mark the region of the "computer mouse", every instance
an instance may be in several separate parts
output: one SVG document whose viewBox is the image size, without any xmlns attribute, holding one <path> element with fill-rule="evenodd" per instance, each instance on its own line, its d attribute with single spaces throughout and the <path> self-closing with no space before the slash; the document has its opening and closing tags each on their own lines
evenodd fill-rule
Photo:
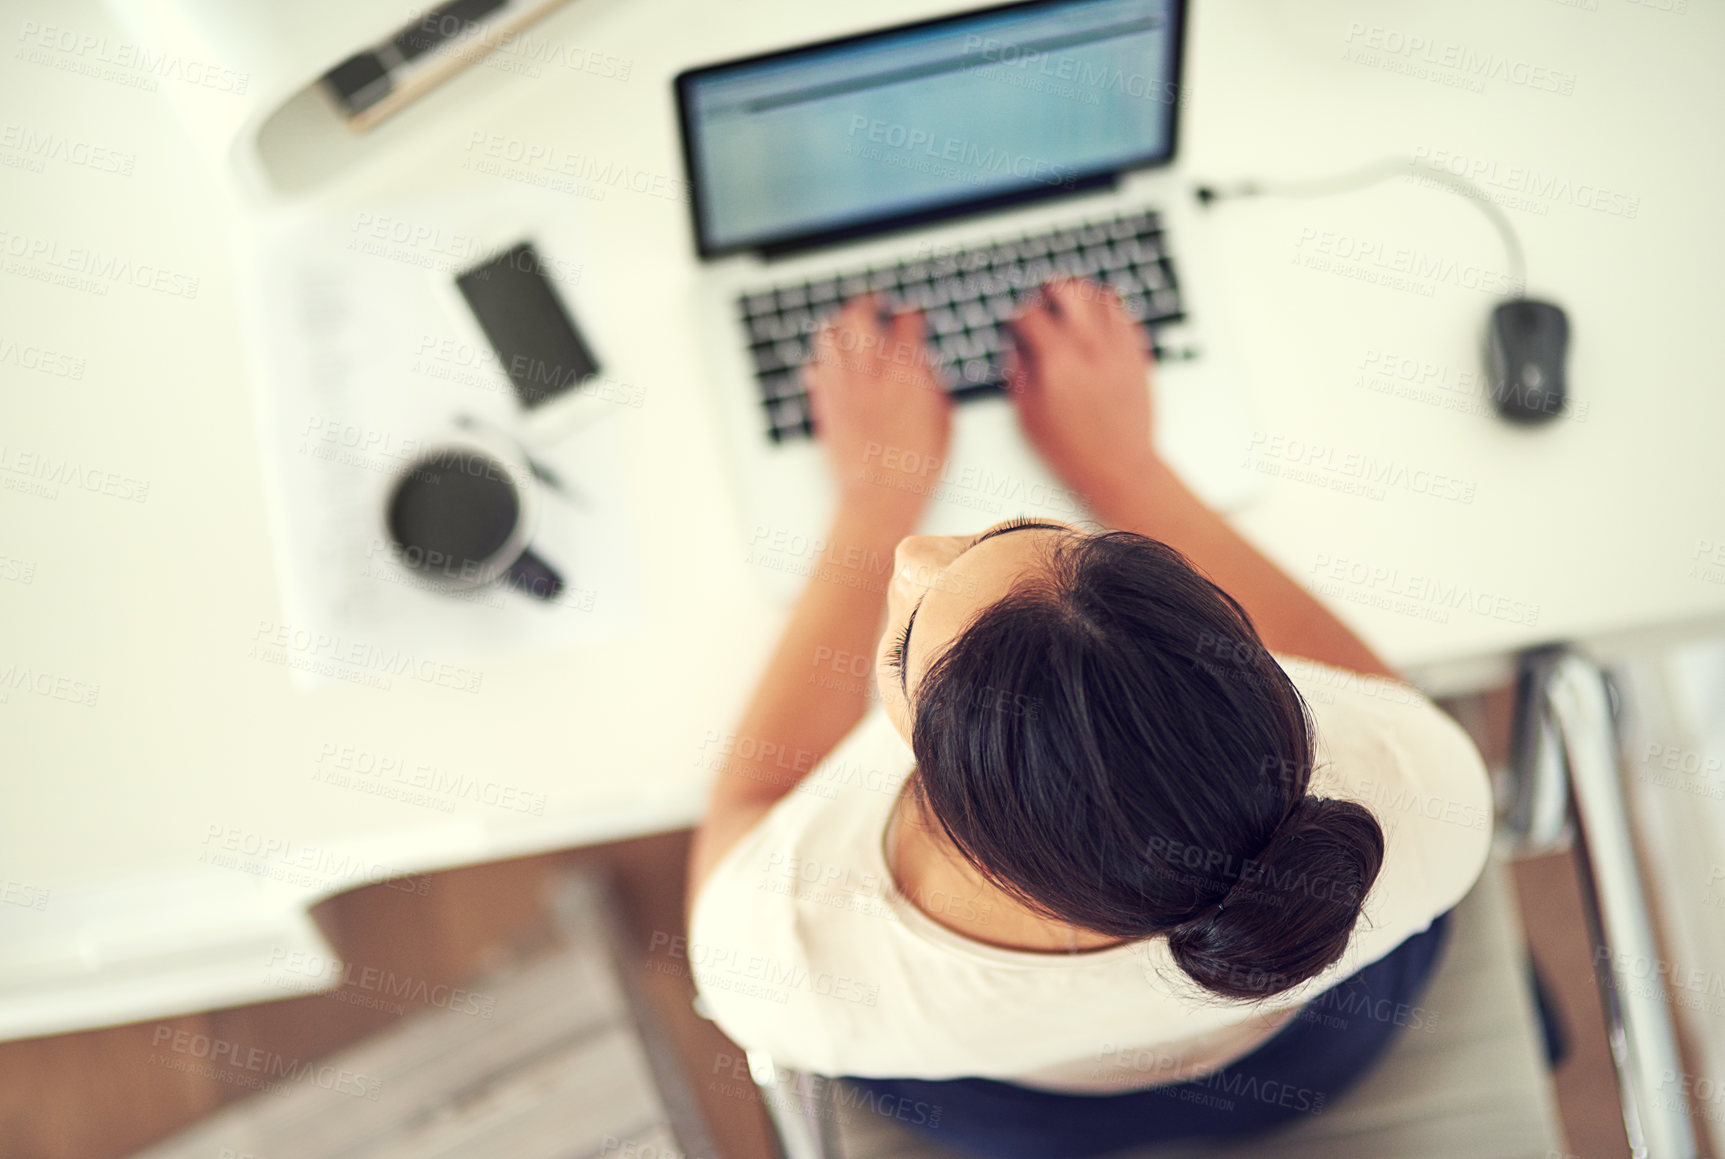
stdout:
<svg viewBox="0 0 1725 1159">
<path fill-rule="evenodd" d="M 1528 299 L 1513 299 L 1496 306 L 1491 315 L 1488 339 L 1488 365 L 1492 399 L 1500 415 L 1508 420 L 1524 423 L 1548 421 L 1562 412 L 1566 401 L 1565 363 L 1570 328 L 1564 311 L 1555 304 Z"/>
</svg>

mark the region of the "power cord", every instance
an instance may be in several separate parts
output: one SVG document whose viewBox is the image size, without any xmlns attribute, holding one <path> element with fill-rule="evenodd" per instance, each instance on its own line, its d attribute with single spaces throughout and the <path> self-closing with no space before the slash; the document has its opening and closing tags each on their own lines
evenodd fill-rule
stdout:
<svg viewBox="0 0 1725 1159">
<path fill-rule="evenodd" d="M 1472 181 L 1441 168 L 1425 164 L 1414 158 L 1392 157 L 1328 178 L 1303 182 L 1276 182 L 1248 181 L 1225 187 L 1205 185 L 1197 187 L 1195 194 L 1200 204 L 1207 207 L 1217 200 L 1264 195 L 1299 198 L 1322 197 L 1368 187 L 1401 175 L 1412 174 L 1432 179 L 1475 205 L 1490 221 L 1502 239 L 1514 284 L 1523 295 L 1526 288 L 1526 264 L 1523 248 L 1512 223 L 1501 207 L 1492 202 L 1481 188 Z"/>
</svg>

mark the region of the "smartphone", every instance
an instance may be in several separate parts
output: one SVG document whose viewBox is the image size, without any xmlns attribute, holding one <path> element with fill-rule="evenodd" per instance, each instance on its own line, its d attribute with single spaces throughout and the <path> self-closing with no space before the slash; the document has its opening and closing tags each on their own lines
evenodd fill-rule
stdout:
<svg viewBox="0 0 1725 1159">
<path fill-rule="evenodd" d="M 600 372 L 599 363 L 554 291 L 531 242 L 523 242 L 492 259 L 457 276 L 456 283 L 507 374 L 522 406 L 531 409 L 567 391 Z"/>
</svg>

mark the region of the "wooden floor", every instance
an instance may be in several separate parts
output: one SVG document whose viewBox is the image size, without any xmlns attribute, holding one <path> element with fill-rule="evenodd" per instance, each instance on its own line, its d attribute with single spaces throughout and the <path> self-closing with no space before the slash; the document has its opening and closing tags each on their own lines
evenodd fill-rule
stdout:
<svg viewBox="0 0 1725 1159">
<path fill-rule="evenodd" d="M 1571 1152 L 1582 1159 L 1624 1159 L 1629 1152 L 1604 1025 L 1604 1016 L 1591 967 L 1592 947 L 1586 929 L 1575 864 L 1568 853 L 1519 860 L 1513 863 L 1513 878 L 1531 953 L 1562 1014 L 1570 1042 L 1570 1053 L 1554 1074 L 1555 1089 Z"/>
<path fill-rule="evenodd" d="M 668 937 L 681 934 L 687 831 L 576 851 L 432 874 L 424 895 L 379 885 L 336 897 L 318 908 L 316 917 L 347 968 L 348 984 L 332 993 L 102 1030 L 0 1044 L 0 1155 L 7 1159 L 117 1159 L 175 1132 L 218 1107 L 247 1095 L 248 1071 L 216 1066 L 200 1076 L 160 1066 L 172 1034 L 181 1030 L 229 1043 L 241 1058 L 254 1047 L 295 1063 L 315 1060 L 393 1023 L 401 1014 L 367 1005 L 376 997 L 365 988 L 366 968 L 427 982 L 420 992 L 471 981 L 492 966 L 548 946 L 553 933 L 545 889 L 562 866 L 603 864 L 612 870 L 634 939 L 636 975 L 685 1061 L 688 1075 L 723 1156 L 771 1155 L 762 1108 L 754 1097 L 740 1053 L 721 1033 L 692 1013 L 693 988 L 683 957 L 672 955 Z"/>
<path fill-rule="evenodd" d="M 315 912 L 331 944 L 351 967 L 343 991 L 96 1031 L 0 1044 L 0 1155 L 7 1159 L 119 1159 L 247 1093 L 244 1070 L 194 1075 L 162 1067 L 160 1042 L 179 1029 L 234 1043 L 237 1055 L 255 1047 L 291 1060 L 312 1061 L 390 1024 L 402 1014 L 369 1006 L 361 984 L 366 966 L 427 981 L 426 989 L 472 981 L 490 967 L 546 946 L 552 934 L 545 887 L 563 865 L 602 865 L 611 869 L 632 928 L 637 976 L 678 1049 L 721 1156 L 751 1159 L 771 1154 L 765 1121 L 740 1051 L 690 1009 L 693 990 L 685 960 L 671 951 L 670 939 L 681 934 L 687 831 L 586 849 L 433 874 L 424 895 L 376 885 L 332 899 Z M 1532 951 L 1565 1012 L 1572 1052 L 1554 1078 L 1572 1155 L 1581 1159 L 1622 1159 L 1627 1151 L 1593 978 L 1574 865 L 1567 853 L 1518 861 L 1513 872 Z"/>
</svg>

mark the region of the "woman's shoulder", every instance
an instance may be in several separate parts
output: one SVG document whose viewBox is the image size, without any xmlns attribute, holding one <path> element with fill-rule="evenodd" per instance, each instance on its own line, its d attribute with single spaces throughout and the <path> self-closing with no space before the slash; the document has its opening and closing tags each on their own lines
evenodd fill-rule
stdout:
<svg viewBox="0 0 1725 1159">
<path fill-rule="evenodd" d="M 1303 658 L 1276 656 L 1310 706 L 1314 723 L 1316 762 L 1309 791 L 1317 795 L 1348 798 L 1369 808 L 1389 836 L 1384 883 L 1400 893 L 1404 887 L 1429 899 L 1433 914 L 1459 900 L 1479 874 L 1489 854 L 1494 817 L 1494 801 L 1489 771 L 1477 746 L 1463 726 L 1413 685 L 1386 677 L 1366 675 Z"/>
<path fill-rule="evenodd" d="M 1431 700 L 1415 686 L 1403 680 L 1375 674 L 1364 673 L 1310 658 L 1281 652 L 1271 652 L 1272 656 L 1311 703 L 1331 705 L 1341 703 L 1417 709 L 1432 706 Z"/>
<path fill-rule="evenodd" d="M 1310 708 L 1322 742 L 1332 747 L 1392 746 L 1403 759 L 1427 771 L 1448 766 L 1463 776 L 1484 772 L 1483 761 L 1468 731 L 1417 687 L 1403 680 L 1355 671 L 1302 657 L 1273 653 Z"/>
<path fill-rule="evenodd" d="M 758 907 L 763 869 L 793 875 L 813 857 L 840 867 L 870 862 L 891 804 L 913 767 L 914 756 L 884 713 L 877 705 L 787 794 L 773 805 L 725 854 L 703 882 L 695 900 L 696 912 L 725 895 L 745 909 Z"/>
</svg>

